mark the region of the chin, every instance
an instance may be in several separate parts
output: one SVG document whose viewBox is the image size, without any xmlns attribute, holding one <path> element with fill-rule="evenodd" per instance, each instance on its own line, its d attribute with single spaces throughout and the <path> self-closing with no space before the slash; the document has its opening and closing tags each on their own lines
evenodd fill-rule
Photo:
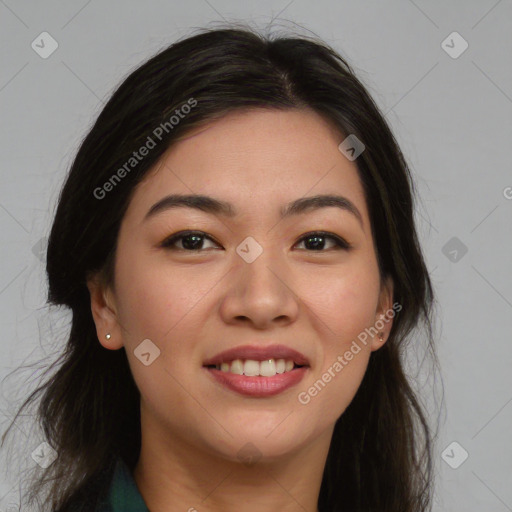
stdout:
<svg viewBox="0 0 512 512">
<path fill-rule="evenodd" d="M 315 437 L 311 434 L 305 431 L 302 425 L 293 425 L 281 420 L 287 416 L 283 414 L 278 421 L 272 422 L 272 428 L 268 427 L 268 422 L 252 422 L 251 426 L 244 428 L 239 424 L 230 428 L 226 425 L 226 429 L 231 435 L 224 432 L 221 440 L 217 440 L 212 448 L 220 455 L 228 460 L 241 462 L 249 465 L 257 461 L 266 461 L 270 462 L 291 454 L 298 450 Z"/>
</svg>

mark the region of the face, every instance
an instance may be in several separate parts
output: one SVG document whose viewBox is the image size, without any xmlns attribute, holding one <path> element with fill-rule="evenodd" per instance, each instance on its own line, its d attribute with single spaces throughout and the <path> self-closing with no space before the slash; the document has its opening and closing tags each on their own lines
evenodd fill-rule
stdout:
<svg viewBox="0 0 512 512">
<path fill-rule="evenodd" d="M 102 291 L 90 283 L 93 311 L 100 341 L 106 349 L 125 348 L 133 376 L 140 391 L 143 430 L 170 447 L 176 443 L 232 460 L 240 458 L 249 442 L 260 456 L 272 459 L 312 445 L 317 439 L 329 439 L 335 422 L 351 402 L 363 378 L 371 352 L 386 343 L 366 332 L 392 307 L 392 284 L 381 285 L 368 211 L 355 163 L 348 160 L 337 148 L 344 137 L 312 111 L 255 111 L 234 113 L 194 131 L 173 146 L 136 189 L 120 228 L 115 265 L 115 288 Z M 170 195 L 203 195 L 230 204 L 231 212 L 166 203 L 151 207 Z M 292 202 L 321 195 L 342 196 L 342 205 L 311 205 L 281 214 Z M 389 319 L 381 330 L 386 340 L 392 323 Z"/>
</svg>

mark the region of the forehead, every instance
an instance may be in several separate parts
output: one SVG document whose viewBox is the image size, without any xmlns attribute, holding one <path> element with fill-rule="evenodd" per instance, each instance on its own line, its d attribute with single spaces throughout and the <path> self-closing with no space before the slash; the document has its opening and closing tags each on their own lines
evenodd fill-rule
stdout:
<svg viewBox="0 0 512 512">
<path fill-rule="evenodd" d="M 246 213 L 269 214 L 269 208 L 277 212 L 282 205 L 300 197 L 321 194 L 341 194 L 351 200 L 361 212 L 364 224 L 368 223 L 364 194 L 355 163 L 350 161 L 339 151 L 338 146 L 346 136 L 312 110 L 259 110 L 237 111 L 188 132 L 186 136 L 171 146 L 138 187 L 133 197 L 128 213 L 136 212 L 139 218 L 143 217 L 151 205 L 169 193 L 204 194 L 234 203 L 237 210 Z"/>
</svg>

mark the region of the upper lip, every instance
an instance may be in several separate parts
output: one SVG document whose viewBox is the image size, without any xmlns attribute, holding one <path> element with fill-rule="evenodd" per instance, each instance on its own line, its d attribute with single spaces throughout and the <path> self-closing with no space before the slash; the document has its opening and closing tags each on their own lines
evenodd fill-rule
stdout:
<svg viewBox="0 0 512 512">
<path fill-rule="evenodd" d="M 230 362 L 237 359 L 248 360 L 259 360 L 278 359 L 293 360 L 294 363 L 300 366 L 308 366 L 310 361 L 301 353 L 284 345 L 275 344 L 266 346 L 248 345 L 240 346 L 225 350 L 204 361 L 203 366 L 217 365 L 226 362 Z"/>
</svg>

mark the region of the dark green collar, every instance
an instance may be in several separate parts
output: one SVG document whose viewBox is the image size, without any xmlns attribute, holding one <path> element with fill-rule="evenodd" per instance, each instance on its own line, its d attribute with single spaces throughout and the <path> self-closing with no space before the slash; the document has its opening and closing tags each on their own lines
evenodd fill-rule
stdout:
<svg viewBox="0 0 512 512">
<path fill-rule="evenodd" d="M 149 511 L 139 491 L 129 468 L 123 460 L 119 458 L 116 465 L 108 493 L 107 500 L 108 506 L 99 510 L 109 512 L 149 512 Z"/>
</svg>

